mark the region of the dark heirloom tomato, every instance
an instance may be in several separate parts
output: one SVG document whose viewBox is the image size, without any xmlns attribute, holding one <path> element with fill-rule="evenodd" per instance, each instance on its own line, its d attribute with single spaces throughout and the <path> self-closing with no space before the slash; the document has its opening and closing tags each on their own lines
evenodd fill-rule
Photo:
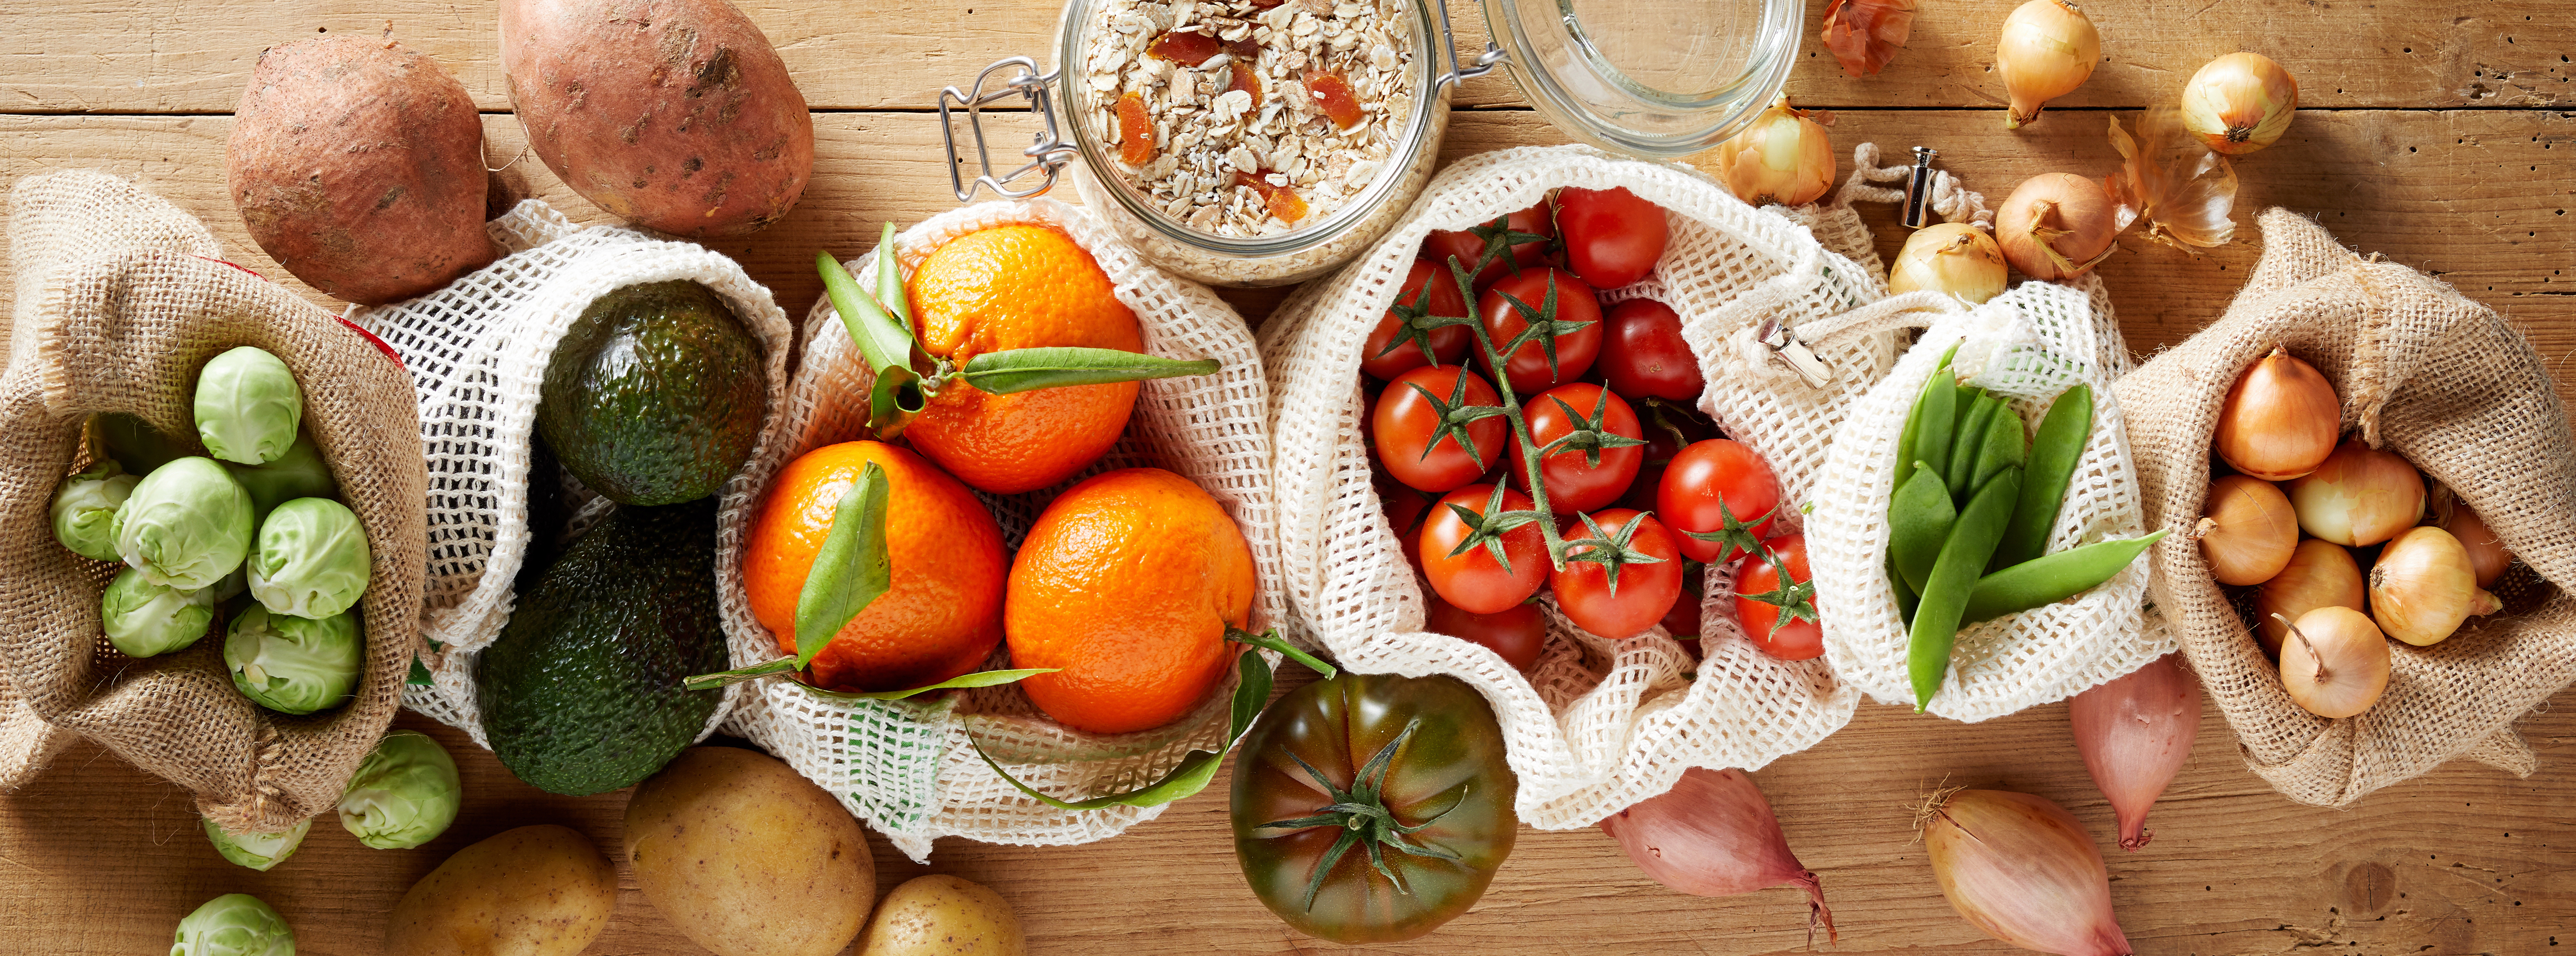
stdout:
<svg viewBox="0 0 2576 956">
<path fill-rule="evenodd" d="M 1414 678 L 1346 673 L 1290 691 L 1268 707 L 1245 738 L 1232 778 L 1230 814 L 1239 864 L 1251 889 L 1272 912 L 1302 932 L 1342 944 L 1393 942 L 1422 936 L 1474 906 L 1513 847 L 1518 822 L 1513 806 L 1516 789 L 1497 722 L 1485 700 L 1465 683 L 1445 676 Z"/>
<path fill-rule="evenodd" d="M 1410 327 L 1418 320 L 1437 317 L 1469 318 L 1464 298 L 1450 273 L 1426 259 L 1418 259 L 1412 265 L 1394 303 L 1363 344 L 1360 367 L 1367 375 L 1384 380 L 1432 363 L 1424 354 L 1421 343 L 1427 339 L 1438 365 L 1457 365 L 1473 342 L 1473 333 L 1466 323 L 1416 330 Z"/>
<path fill-rule="evenodd" d="M 1545 341 L 1532 339 L 1505 356 L 1505 373 L 1516 395 L 1532 395 L 1556 385 L 1580 380 L 1595 361 L 1602 339 L 1601 314 L 1593 288 L 1568 271 L 1552 268 L 1535 268 L 1501 278 L 1480 296 L 1476 310 L 1496 349 L 1503 349 L 1533 324 L 1533 319 L 1549 316 L 1547 302 L 1553 290 L 1556 306 L 1552 319 L 1561 324 L 1555 327 L 1553 375 Z"/>
</svg>

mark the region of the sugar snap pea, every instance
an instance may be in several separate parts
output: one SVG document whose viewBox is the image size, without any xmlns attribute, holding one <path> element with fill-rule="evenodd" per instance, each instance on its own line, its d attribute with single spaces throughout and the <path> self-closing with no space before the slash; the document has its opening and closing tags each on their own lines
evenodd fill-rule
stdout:
<svg viewBox="0 0 2576 956">
<path fill-rule="evenodd" d="M 1934 372 L 1918 401 L 1910 419 L 1919 426 L 1912 457 L 1898 459 L 1900 470 L 1910 466 L 1911 461 L 1918 459 L 1929 464 L 1936 473 L 1946 472 L 1956 419 L 1955 415 L 1958 390 L 1954 376 L 1945 368 Z"/>
<path fill-rule="evenodd" d="M 1909 630 L 1908 661 L 1910 679 L 1920 713 L 1942 684 L 1963 614 L 1975 583 L 2006 527 L 2021 484 L 2020 469 L 2007 467 L 1971 499 L 1967 507 L 1962 510 L 1939 554 L 1925 587 Z"/>
<path fill-rule="evenodd" d="M 1986 427 L 1980 443 L 1976 463 L 1972 469 L 1972 486 L 1981 487 L 2005 466 L 2024 466 L 2026 453 L 2024 424 L 2020 416 L 2010 405 L 1999 400 L 1997 408 Z M 2025 485 L 2030 478 L 2025 473 Z"/>
<path fill-rule="evenodd" d="M 1986 575 L 1975 583 L 1962 616 L 1962 627 L 2061 601 L 2094 588 L 2116 576 L 2142 552 L 2169 534 L 2161 530 L 2140 538 L 2105 540 L 2019 563 Z"/>
<path fill-rule="evenodd" d="M 1897 571 L 1892 552 L 1887 565 L 1887 577 L 1900 610 L 1901 620 L 1910 626 L 1919 602 L 1918 596 Z"/>
<path fill-rule="evenodd" d="M 1979 390 L 1953 437 L 1949 460 L 1944 470 L 1945 481 L 1952 492 L 1955 501 L 1964 506 L 1975 491 L 1974 476 L 1975 461 L 1984 442 L 1986 428 L 2003 403 Z"/>
<path fill-rule="evenodd" d="M 1917 461 L 1911 474 L 1892 496 L 1889 511 L 1890 537 L 1889 556 L 1904 586 L 1921 595 L 1957 516 L 1952 499 L 1940 475 L 1926 463 Z"/>
<path fill-rule="evenodd" d="M 2088 385 L 2079 383 L 2066 390 L 2052 403 L 2029 449 L 2021 495 L 2006 533 L 1988 568 L 1996 572 L 2043 556 L 2067 488 L 2088 441 L 2093 414 L 2093 397 Z"/>
</svg>

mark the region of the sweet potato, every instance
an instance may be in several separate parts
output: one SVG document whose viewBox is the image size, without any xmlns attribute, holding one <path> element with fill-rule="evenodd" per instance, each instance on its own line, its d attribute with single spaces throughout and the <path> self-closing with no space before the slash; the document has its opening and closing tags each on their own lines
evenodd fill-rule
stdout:
<svg viewBox="0 0 2576 956">
<path fill-rule="evenodd" d="M 600 207 L 636 225 L 691 239 L 754 232 L 784 217 L 800 198 L 811 176 L 814 148 L 811 117 L 783 62 L 756 26 L 726 0 L 503 0 L 500 6 L 501 51 L 512 100 L 535 152 L 566 184 Z"/>
<path fill-rule="evenodd" d="M 464 86 L 432 59 L 389 40 L 328 34 L 263 50 L 240 102 L 226 151 L 227 185 L 255 242 L 293 275 L 334 298 L 371 305 L 419 296 L 493 260 L 495 252 L 482 226 L 488 176 L 483 164 L 481 119 Z"/>
</svg>

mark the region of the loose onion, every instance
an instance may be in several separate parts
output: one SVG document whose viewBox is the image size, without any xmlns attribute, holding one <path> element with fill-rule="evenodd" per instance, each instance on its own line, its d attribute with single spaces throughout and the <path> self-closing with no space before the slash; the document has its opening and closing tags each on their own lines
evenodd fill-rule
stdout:
<svg viewBox="0 0 2576 956">
<path fill-rule="evenodd" d="M 2340 428 L 2341 405 L 2331 385 L 2317 369 L 2278 346 L 2243 372 L 2230 389 L 2222 404 L 2214 436 L 2215 451 L 2234 470 L 2266 481 L 2282 481 L 2304 476 L 2321 465 L 2333 451 Z"/>
<path fill-rule="evenodd" d="M 1775 203 L 1786 206 L 1801 206 L 1822 197 L 1831 185 L 1837 162 L 1826 129 L 1807 111 L 1791 108 L 1785 95 L 1755 117 L 1749 125 L 1715 149 L 1719 177 L 1737 197 L 1753 205 Z"/>
<path fill-rule="evenodd" d="M 2322 607 L 2306 613 L 2287 626 L 2294 639 L 2283 645 L 2280 665 L 2284 688 L 2294 703 L 2317 716 L 2336 719 L 2354 716 L 2368 709 L 2383 693 L 2389 680 L 2391 657 L 2385 638 L 2369 617 L 2347 607 Z"/>
<path fill-rule="evenodd" d="M 2187 128 L 2212 151 L 2227 155 L 2242 155 L 2257 151 L 2275 142 L 2291 124 L 2297 105 L 2297 83 L 2278 63 L 2258 53 L 2240 52 L 2219 57 L 2199 69 L 2185 87 L 2181 100 L 2182 119 Z"/>
<path fill-rule="evenodd" d="M 2011 100 L 2005 123 L 2010 130 L 2034 120 L 2047 100 L 2069 93 L 2086 81 L 2102 58 L 2099 32 L 2079 6 L 2065 0 L 2030 0 L 2011 12 L 2003 27 L 1995 63 Z"/>
<path fill-rule="evenodd" d="M 2467 553 L 2479 588 L 2486 589 L 2493 587 L 2510 565 L 2512 557 L 2481 517 L 2464 503 L 2454 503 L 2437 525 L 2451 533 Z"/>
<path fill-rule="evenodd" d="M 2480 588 L 2469 553 L 2455 536 L 2440 527 L 2424 526 L 2409 529 L 2388 542 L 2368 574 L 2371 617 L 2387 635 L 2421 647 L 2445 640 L 2470 616 L 2495 613 L 2501 606 L 2497 598 Z"/>
<path fill-rule="evenodd" d="M 1618 841 L 1635 864 L 1663 885 L 1683 893 L 1710 897 L 1729 896 L 1784 884 L 1796 884 L 1809 895 L 1809 932 L 1821 925 L 1831 940 L 1838 938 L 1817 877 L 1800 863 L 1789 849 L 1769 801 L 1742 771 L 1691 768 L 1665 793 L 1640 802 L 1599 822 L 1600 829 Z"/>
<path fill-rule="evenodd" d="M 1892 292 L 1900 293 L 1926 289 L 1946 293 L 1973 305 L 1985 302 L 2005 291 L 2008 275 L 2005 261 L 1995 240 L 1979 229 L 1965 223 L 1950 222 L 1933 225 L 1911 234 L 1890 269 L 1889 286 Z"/>
<path fill-rule="evenodd" d="M 2423 519 L 2426 490 L 2419 471 L 2395 454 L 2373 449 L 2357 438 L 2342 443 L 2314 471 L 2289 483 L 2287 493 L 2303 531 L 2315 537 L 2345 546 L 2364 547 L 2387 541 Z"/>
<path fill-rule="evenodd" d="M 2076 695 L 2069 703 L 2071 729 L 2090 776 L 2115 810 L 2123 850 L 2137 851 L 2153 838 L 2143 824 L 2149 810 L 2189 757 L 2201 717 L 2201 688 L 2196 678 L 2181 666 L 2179 653 L 2164 655 L 2137 670 Z"/>
<path fill-rule="evenodd" d="M 1934 796 L 1917 819 L 1938 886 L 1960 917 L 1994 938 L 2014 946 L 2066 956 L 2127 956 L 2133 952 L 2112 912 L 2106 867 L 2090 836 L 2068 812 L 2042 797 L 2006 791 L 1964 790 Z"/>
<path fill-rule="evenodd" d="M 1997 213 L 1996 239 L 2006 260 L 2022 273 L 2036 279 L 2053 280 L 2079 278 L 2111 253 L 2117 230 L 2114 220 L 2115 204 L 2098 182 L 2068 173 L 2049 173 L 2029 178 L 2014 191 Z M 2032 0 L 2036 3 L 2051 3 L 2055 0 Z"/>
<path fill-rule="evenodd" d="M 2278 658 L 2287 632 L 2287 621 L 2295 621 L 2316 608 L 2335 606 L 2359 612 L 2367 608 L 2364 581 L 2351 552 L 2342 546 L 2312 538 L 2300 541 L 2282 572 L 2262 585 L 2256 596 L 2257 637 L 2268 654 Z"/>
<path fill-rule="evenodd" d="M 2201 520 L 2194 531 L 2215 579 L 2226 585 L 2257 585 L 2274 578 L 2286 567 L 2298 543 L 2299 529 L 2296 515 L 2287 497 L 2272 483 L 2243 475 L 2228 475 L 2211 483 Z"/>
</svg>

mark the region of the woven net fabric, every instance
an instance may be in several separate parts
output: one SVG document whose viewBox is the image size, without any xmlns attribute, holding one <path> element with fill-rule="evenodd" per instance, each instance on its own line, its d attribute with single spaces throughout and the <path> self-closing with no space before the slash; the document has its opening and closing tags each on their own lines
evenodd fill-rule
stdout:
<svg viewBox="0 0 2576 956">
<path fill-rule="evenodd" d="M 356 767 L 389 725 L 416 641 L 423 568 L 422 470 L 403 372 L 376 344 L 285 289 L 222 260 L 211 234 L 186 212 L 124 180 L 91 171 L 67 171 L 23 178 L 10 193 L 11 263 L 18 281 L 10 363 L 0 382 L 0 602 L 0 788 L 24 784 L 59 747 L 64 734 L 82 734 L 146 771 L 192 791 L 201 814 L 236 832 L 274 832 L 334 807 Z M 198 371 L 211 357 L 244 344 L 268 350 L 291 368 L 303 392 L 303 422 L 374 550 L 372 575 L 360 605 L 366 648 L 352 701 L 312 716 L 285 716 L 255 705 L 236 689 L 221 658 L 222 637 L 214 632 L 182 650 L 138 661 L 117 651 L 100 632 L 101 592 L 117 565 L 80 558 L 54 541 L 47 509 L 59 481 L 89 464 L 81 438 L 90 414 L 130 413 L 198 453 L 190 401 Z"/>
<path fill-rule="evenodd" d="M 349 318 L 401 353 L 418 401 L 418 445 L 427 464 L 427 583 L 419 627 L 434 649 L 423 655 L 434 684 L 404 688 L 406 706 L 467 732 L 475 742 L 488 747 L 475 697 L 474 658 L 502 632 L 513 607 L 514 583 L 530 544 L 528 493 L 531 482 L 561 482 L 581 508 L 575 524 L 595 520 L 606 508 L 565 473 L 534 474 L 531 440 L 545 369 L 556 345 L 592 300 L 626 285 L 675 280 L 699 281 L 724 299 L 764 350 L 767 415 L 754 457 L 780 442 L 793 328 L 766 288 L 753 281 L 733 260 L 701 246 L 619 227 L 579 227 L 541 200 L 530 199 L 485 226 L 506 256 L 430 295 L 381 307 L 352 309 Z M 755 498 L 758 486 L 740 472 L 725 484 L 721 499 L 729 508 Z M 699 738 L 714 733 L 743 691 L 730 687 Z M 719 548 L 728 548 L 740 535 L 738 527 L 720 534 Z"/>
<path fill-rule="evenodd" d="M 1059 799 L 1074 801 L 1151 784 L 1192 751 L 1223 748 L 1234 681 L 1227 679 L 1189 715 L 1165 727 L 1123 735 L 1092 734 L 1061 726 L 1036 710 L 1022 691 L 1005 685 L 889 703 L 822 694 L 781 679 L 753 684 L 729 725 L 824 787 L 916 861 L 926 859 L 935 838 L 947 836 L 1021 845 L 1071 845 L 1110 837 L 1159 814 L 1162 807 L 1067 811 L 1034 800 L 994 774 L 975 749 L 978 745 L 1013 776 Z M 1251 629 L 1272 627 L 1285 617 L 1268 468 L 1272 450 L 1264 420 L 1268 392 L 1261 360 L 1240 316 L 1204 286 L 1169 275 L 1143 259 L 1089 212 L 1051 199 L 978 204 L 935 216 L 898 235 L 896 257 L 907 272 L 952 238 L 1004 225 L 1029 224 L 1058 230 L 1089 252 L 1139 321 L 1146 353 L 1170 358 L 1219 360 L 1215 374 L 1146 381 L 1123 437 L 1099 461 L 1055 488 L 1011 496 L 982 495 L 1013 549 L 1054 495 L 1094 474 L 1129 467 L 1166 468 L 1194 482 L 1223 505 L 1253 549 L 1257 586 Z M 782 441 L 755 457 L 743 476 L 758 488 L 796 457 L 816 448 L 867 437 L 867 395 L 873 374 L 827 298 L 806 315 L 802 358 L 781 416 Z M 722 515 L 726 546 L 720 558 L 723 612 L 735 666 L 748 666 L 780 655 L 778 639 L 752 616 L 741 582 L 738 540 L 757 512 L 757 501 L 728 499 Z M 874 289 L 873 254 L 849 262 L 861 288 Z M 1006 647 L 989 664 L 1008 667 Z"/>
<path fill-rule="evenodd" d="M 2149 524 L 2175 533 L 2153 550 L 2155 603 L 2235 734 L 2250 767 L 2293 801 L 2339 807 L 2456 758 L 2467 756 L 2527 776 L 2537 763 L 2511 724 L 2576 679 L 2576 499 L 2576 445 L 2545 360 L 2504 317 L 2408 267 L 2355 255 L 2313 220 L 2276 208 L 2259 216 L 2264 252 L 2247 284 L 2215 323 L 2121 380 L 2116 395 L 2127 409 Z M 2506 602 L 2503 614 L 2471 619 L 2455 635 L 2425 648 L 2391 640 L 2392 670 L 2386 691 L 2364 714 L 2336 721 L 2317 717 L 2293 705 L 2227 592 L 2214 583 L 2200 549 L 2183 537 L 2201 515 L 2212 465 L 2210 442 L 2226 392 L 2244 368 L 2278 344 L 2313 365 L 2335 385 L 2347 430 L 2406 459 L 2473 509 L 2519 562 L 2493 589 Z"/>
<path fill-rule="evenodd" d="M 1520 786 L 1517 809 L 1523 821 L 1547 830 L 1583 827 L 1666 789 L 1690 766 L 1754 768 L 1812 745 L 1850 720 L 1859 696 L 1825 661 L 1783 662 L 1742 638 L 1731 600 L 1731 568 L 1709 568 L 1698 661 L 1659 627 L 1623 641 L 1586 634 L 1548 605 L 1551 638 L 1538 664 L 1524 676 L 1483 646 L 1424 630 L 1423 586 L 1405 559 L 1371 481 L 1359 365 L 1362 343 L 1393 301 L 1420 244 L 1431 230 L 1465 228 L 1531 205 L 1554 187 L 1625 188 L 1665 209 L 1672 239 L 1656 273 L 1635 286 L 1604 292 L 1605 300 L 1653 297 L 1674 307 L 1709 384 L 1698 405 L 1729 434 L 1768 459 L 1792 501 L 1804 500 L 1820 479 L 1830 436 L 1851 402 L 1892 366 L 1903 325 L 1879 317 L 1939 306 L 1928 294 L 1888 298 L 1867 230 L 1847 203 L 1756 210 L 1689 168 L 1617 159 L 1580 146 L 1503 150 L 1462 159 L 1437 176 L 1403 222 L 1361 258 L 1290 296 L 1261 332 L 1274 383 L 1271 403 L 1283 562 L 1296 637 L 1331 650 L 1341 665 L 1360 672 L 1451 675 L 1476 687 L 1495 709 Z M 1856 323 L 1870 328 L 1814 345 L 1834 375 L 1823 387 L 1809 386 L 1760 337 L 1766 321 L 1798 332 Z"/>
<path fill-rule="evenodd" d="M 1906 420 L 1944 352 L 1959 346 L 1951 367 L 1967 382 L 2004 398 L 2032 432 L 2055 399 L 2073 384 L 2088 384 L 2096 398 L 2092 426 L 2047 545 L 2050 553 L 2110 538 L 2132 538 L 2145 532 L 2145 514 L 2118 399 L 2111 384 L 2128 370 L 2128 355 L 2101 281 L 2089 276 L 2070 286 L 2031 280 L 1965 314 L 1952 312 L 1934 321 L 1887 377 L 1871 389 L 1835 438 L 1808 523 L 1808 548 L 1820 606 L 1833 608 L 1824 618 L 1825 658 L 1851 683 L 1881 703 L 1915 704 L 1907 667 L 1908 632 L 1886 579 L 1887 509 L 1898 468 L 1895 451 Z M 1931 713 L 1973 723 L 2067 697 L 2133 670 L 2175 648 L 2172 638 L 2141 623 L 2149 573 L 2147 562 L 2135 562 L 2111 580 L 2073 599 L 1961 629 L 1942 686 L 1925 709 Z"/>
</svg>

